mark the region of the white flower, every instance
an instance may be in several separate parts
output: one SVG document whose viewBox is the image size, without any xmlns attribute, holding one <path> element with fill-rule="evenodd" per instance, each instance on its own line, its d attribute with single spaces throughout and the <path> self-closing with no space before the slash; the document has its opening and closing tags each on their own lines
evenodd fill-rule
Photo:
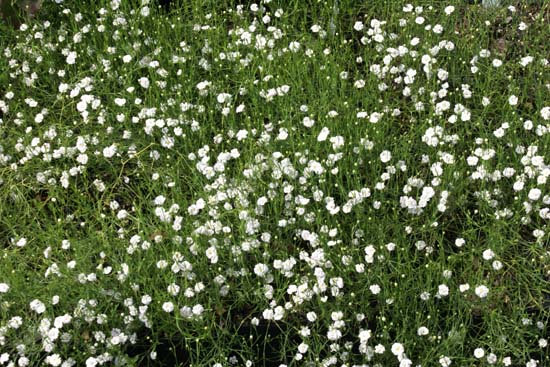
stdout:
<svg viewBox="0 0 550 367">
<path fill-rule="evenodd" d="M 364 80 L 361 79 L 354 82 L 354 87 L 358 89 L 364 88 L 366 84 Z"/>
<path fill-rule="evenodd" d="M 545 106 L 547 107 L 543 107 L 540 111 L 541 117 L 545 120 L 550 120 L 550 106 Z"/>
<path fill-rule="evenodd" d="M 485 354 L 485 352 L 483 348 L 476 348 L 474 351 L 474 356 L 479 359 L 483 358 Z"/>
<path fill-rule="evenodd" d="M 417 335 L 420 336 L 428 335 L 429 333 L 429 329 L 427 327 L 423 326 L 420 326 L 417 331 Z"/>
<path fill-rule="evenodd" d="M 302 342 L 298 347 L 298 351 L 303 354 L 305 354 L 307 351 L 309 347 L 309 345 Z"/>
<path fill-rule="evenodd" d="M 218 262 L 218 257 L 217 250 L 215 246 L 210 246 L 206 251 L 206 255 L 207 257 L 210 261 L 213 264 Z"/>
<path fill-rule="evenodd" d="M 382 119 L 382 114 L 379 112 L 373 112 L 369 117 L 369 122 L 374 124 L 378 123 L 378 120 L 379 122 L 381 117 Z"/>
<path fill-rule="evenodd" d="M 384 163 L 386 163 L 390 161 L 392 157 L 391 152 L 387 150 L 384 150 L 380 155 L 380 160 Z"/>
<path fill-rule="evenodd" d="M 530 190 L 528 194 L 528 198 L 533 201 L 535 201 L 539 199 L 542 193 L 540 189 L 536 188 L 534 188 Z"/>
<path fill-rule="evenodd" d="M 87 154 L 79 154 L 77 157 L 76 161 L 82 165 L 86 165 L 88 161 L 88 157 Z"/>
<path fill-rule="evenodd" d="M 404 352 L 404 346 L 400 343 L 393 343 L 392 347 L 391 348 L 391 352 L 396 356 L 401 356 Z"/>
<path fill-rule="evenodd" d="M 300 43 L 295 41 L 291 42 L 290 42 L 289 46 L 289 50 L 294 53 L 298 51 L 300 47 Z"/>
<path fill-rule="evenodd" d="M 326 140 L 329 134 L 330 134 L 330 130 L 327 127 L 323 127 L 323 128 L 320 132 L 317 138 L 317 141 L 321 142 Z"/>
<path fill-rule="evenodd" d="M 126 103 L 126 99 L 122 98 L 115 98 L 114 101 L 115 104 L 119 106 L 124 106 Z"/>
<path fill-rule="evenodd" d="M 458 248 L 462 247 L 465 243 L 465 240 L 462 238 L 457 238 L 455 241 L 455 246 L 460 247 Z"/>
<path fill-rule="evenodd" d="M 285 314 L 285 309 L 281 306 L 276 306 L 274 310 L 273 318 L 275 321 L 282 320 Z"/>
<path fill-rule="evenodd" d="M 535 59 L 531 56 L 527 56 L 522 58 L 521 58 L 520 62 L 519 62 L 521 66 L 525 67 L 533 61 Z"/>
<path fill-rule="evenodd" d="M 60 354 L 54 354 L 47 357 L 46 356 L 45 363 L 50 365 L 53 366 L 58 366 L 61 364 L 62 360 L 59 355 Z"/>
<path fill-rule="evenodd" d="M 77 57 L 77 53 L 74 51 L 70 51 L 72 52 L 69 52 L 66 58 L 66 63 L 70 65 L 75 64 L 76 59 Z"/>
<path fill-rule="evenodd" d="M 493 261 L 492 265 L 493 269 L 497 271 L 501 269 L 502 269 L 503 265 L 504 264 L 500 261 L 498 260 L 494 260 L 496 261 Z"/>
<path fill-rule="evenodd" d="M 480 285 L 475 288 L 475 292 L 478 297 L 483 298 L 487 297 L 489 290 L 485 285 Z"/>
<path fill-rule="evenodd" d="M 369 330 L 361 330 L 358 335 L 361 343 L 367 343 L 368 341 L 371 337 L 372 336 L 372 332 Z"/>
<path fill-rule="evenodd" d="M 176 296 L 180 291 L 180 286 L 174 283 L 170 283 L 167 288 L 167 292 L 173 296 Z"/>
<path fill-rule="evenodd" d="M 127 55 L 123 56 L 122 60 L 124 63 L 128 63 L 132 60 L 132 56 L 130 55 Z"/>
<path fill-rule="evenodd" d="M 31 310 L 32 310 L 39 314 L 44 313 L 46 309 L 44 303 L 37 299 L 31 301 L 30 306 Z"/>
<path fill-rule="evenodd" d="M 470 288 L 469 284 L 461 284 L 460 286 L 459 284 L 459 289 L 461 293 L 467 292 L 466 291 Z"/>
<path fill-rule="evenodd" d="M 162 308 L 165 312 L 169 313 L 173 311 L 174 310 L 174 306 L 172 302 L 164 302 L 162 306 Z"/>
<path fill-rule="evenodd" d="M 356 21 L 358 22 L 355 22 L 354 26 L 354 30 L 359 31 L 363 30 L 364 26 L 364 24 L 360 21 Z"/>
<path fill-rule="evenodd" d="M 444 284 L 442 284 L 438 286 L 438 292 L 437 294 L 439 297 L 443 297 L 448 295 L 449 293 L 449 287 Z"/>
<path fill-rule="evenodd" d="M 495 59 L 492 61 L 492 65 L 496 68 L 500 67 L 502 65 L 502 61 L 499 59 Z"/>
<path fill-rule="evenodd" d="M 332 341 L 334 341 L 340 339 L 342 336 L 342 332 L 338 329 L 332 328 L 334 327 L 329 327 L 329 329 L 327 333 L 327 338 Z"/>
<path fill-rule="evenodd" d="M 446 356 L 441 356 L 439 360 L 440 365 L 443 367 L 448 367 L 450 366 L 452 362 L 450 358 Z"/>
<path fill-rule="evenodd" d="M 203 312 L 204 311 L 204 307 L 200 304 L 195 304 L 192 309 L 192 313 L 196 316 L 200 316 Z"/>
<path fill-rule="evenodd" d="M 262 263 L 257 263 L 254 268 L 254 272 L 257 276 L 262 277 L 263 277 L 267 274 L 269 270 L 268 266 Z"/>
<path fill-rule="evenodd" d="M 311 311 L 307 313 L 306 316 L 308 320 L 308 321 L 313 322 L 317 320 L 317 316 L 315 312 Z"/>
<path fill-rule="evenodd" d="M 371 285 L 369 288 L 371 292 L 375 295 L 379 294 L 381 290 L 381 287 L 379 285 L 375 284 L 376 285 Z"/>
<path fill-rule="evenodd" d="M 448 6 L 446 7 L 445 7 L 444 11 L 446 15 L 450 15 L 451 14 L 455 11 L 455 7 L 453 6 Z"/>
<path fill-rule="evenodd" d="M 231 94 L 225 93 L 219 93 L 217 97 L 217 102 L 221 104 L 228 102 L 231 98 Z"/>
<path fill-rule="evenodd" d="M 23 237 L 24 238 L 21 238 L 14 244 L 19 247 L 24 247 L 27 243 L 27 239 Z"/>
<path fill-rule="evenodd" d="M 518 101 L 518 97 L 514 95 L 511 95 L 508 100 L 509 104 L 512 106 L 513 106 L 517 105 Z"/>
<path fill-rule="evenodd" d="M 103 150 L 103 156 L 106 158 L 111 158 L 116 154 L 117 150 L 116 146 L 113 143 L 113 145 L 106 147 Z"/>
<path fill-rule="evenodd" d="M 310 128 L 315 124 L 315 121 L 309 117 L 307 115 L 305 118 L 304 116 L 302 123 L 305 127 Z"/>
<path fill-rule="evenodd" d="M 138 79 L 138 81 L 141 87 L 145 89 L 149 88 L 150 84 L 150 82 L 148 78 L 146 77 L 142 77 Z"/>
<path fill-rule="evenodd" d="M 484 260 L 491 260 L 495 256 L 494 252 L 490 249 L 488 249 L 484 251 L 482 255 Z"/>
<path fill-rule="evenodd" d="M 10 287 L 7 283 L 0 283 L 0 293 L 7 293 L 9 291 Z"/>
</svg>

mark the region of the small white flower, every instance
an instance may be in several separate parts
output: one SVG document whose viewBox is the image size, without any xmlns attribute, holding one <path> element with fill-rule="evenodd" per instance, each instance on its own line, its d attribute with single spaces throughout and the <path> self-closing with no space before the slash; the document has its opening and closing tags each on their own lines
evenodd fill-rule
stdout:
<svg viewBox="0 0 550 367">
<path fill-rule="evenodd" d="M 542 193 L 540 189 L 536 188 L 534 188 L 530 190 L 528 194 L 528 198 L 533 201 L 535 201 L 539 199 Z"/>
<path fill-rule="evenodd" d="M 309 117 L 307 115 L 305 118 L 304 116 L 302 123 L 305 127 L 310 128 L 315 124 L 315 121 Z"/>
<path fill-rule="evenodd" d="M 391 352 L 396 356 L 401 356 L 404 352 L 404 346 L 400 343 L 393 343 L 392 347 L 391 348 Z"/>
<path fill-rule="evenodd" d="M 355 22 L 354 26 L 354 30 L 359 31 L 363 30 L 364 26 L 364 24 L 360 21 L 356 21 L 358 22 Z"/>
<path fill-rule="evenodd" d="M 493 260 L 492 266 L 494 270 L 498 271 L 498 270 L 502 269 L 503 265 L 501 261 L 497 260 L 495 260 L 494 262 Z"/>
<path fill-rule="evenodd" d="M 452 362 L 450 358 L 446 356 L 441 356 L 439 360 L 440 365 L 443 367 L 448 367 L 450 366 Z"/>
<path fill-rule="evenodd" d="M 257 263 L 254 268 L 254 272 L 257 276 L 262 277 L 263 277 L 267 274 L 269 270 L 268 266 L 262 263 Z"/>
<path fill-rule="evenodd" d="M 305 343 L 302 342 L 298 347 L 298 351 L 303 354 L 305 354 L 307 351 L 309 347 L 309 345 Z"/>
<path fill-rule="evenodd" d="M 498 358 L 494 353 L 490 353 L 487 357 L 487 362 L 492 365 L 493 364 L 495 364 L 497 362 Z"/>
<path fill-rule="evenodd" d="M 126 103 L 126 99 L 122 98 L 116 98 L 115 97 L 114 102 L 117 106 L 124 106 Z"/>
<path fill-rule="evenodd" d="M 545 120 L 550 120 L 550 106 L 545 106 L 547 107 L 543 107 L 540 111 L 541 117 Z"/>
<path fill-rule="evenodd" d="M 484 260 L 489 260 L 493 259 L 495 255 L 494 252 L 490 249 L 486 249 L 483 253 L 482 255 Z"/>
<path fill-rule="evenodd" d="M 10 287 L 7 283 L 0 283 L 0 293 L 7 293 L 9 291 Z"/>
<path fill-rule="evenodd" d="M 106 147 L 103 150 L 103 156 L 106 158 L 111 158 L 116 154 L 117 150 L 116 146 L 113 143 L 113 145 Z"/>
<path fill-rule="evenodd" d="M 148 78 L 146 77 L 142 77 L 138 79 L 138 81 L 141 87 L 145 89 L 149 88 L 150 84 L 150 82 Z"/>
<path fill-rule="evenodd" d="M 474 350 L 474 354 L 475 358 L 480 359 L 484 357 L 485 353 L 485 352 L 483 348 L 477 348 Z"/>
<path fill-rule="evenodd" d="M 444 284 L 442 284 L 438 286 L 438 290 L 437 295 L 440 297 L 444 297 L 448 295 L 449 293 L 449 287 Z"/>
<path fill-rule="evenodd" d="M 169 313 L 173 311 L 174 310 L 174 306 L 172 302 L 164 302 L 162 306 L 162 308 L 165 312 Z"/>
<path fill-rule="evenodd" d="M 23 247 L 26 246 L 27 242 L 27 239 L 23 237 L 24 238 L 21 238 L 14 244 L 19 247 Z"/>
<path fill-rule="evenodd" d="M 311 311 L 307 313 L 306 316 L 308 320 L 308 321 L 313 322 L 317 320 L 317 316 L 315 312 Z"/>
<path fill-rule="evenodd" d="M 460 286 L 459 284 L 459 289 L 461 293 L 467 292 L 466 291 L 470 288 L 469 284 L 461 284 Z"/>
<path fill-rule="evenodd" d="M 196 304 L 198 305 L 194 305 L 192 309 L 192 313 L 196 316 L 200 316 L 203 312 L 204 311 L 204 307 L 200 304 Z"/>
<path fill-rule="evenodd" d="M 31 301 L 30 306 L 31 310 L 32 310 L 39 314 L 44 313 L 46 309 L 44 303 L 37 299 Z"/>
<path fill-rule="evenodd" d="M 462 247 L 465 243 L 465 240 L 462 238 L 457 238 L 455 241 L 455 246 L 460 247 L 458 248 Z"/>
<path fill-rule="evenodd" d="M 444 11 L 446 15 L 450 15 L 455 11 L 455 7 L 453 6 L 449 6 L 445 7 Z"/>
<path fill-rule="evenodd" d="M 508 100 L 508 103 L 512 106 L 513 106 L 517 105 L 518 101 L 518 97 L 514 95 L 511 95 Z"/>
<path fill-rule="evenodd" d="M 489 290 L 485 285 L 480 285 L 475 288 L 475 292 L 478 297 L 483 298 L 487 297 Z"/>
<path fill-rule="evenodd" d="M 45 363 L 55 367 L 60 365 L 62 362 L 62 360 L 59 354 L 52 354 L 54 355 L 47 356 L 45 360 Z"/>
<path fill-rule="evenodd" d="M 392 157 L 391 152 L 387 150 L 384 150 L 380 155 L 380 160 L 384 163 L 386 163 L 390 161 Z"/>
<path fill-rule="evenodd" d="M 290 51 L 295 53 L 296 52 L 300 49 L 300 43 L 295 41 L 291 42 L 290 41 L 289 48 Z"/>
<path fill-rule="evenodd" d="M 179 294 L 180 290 L 180 286 L 174 283 L 168 284 L 167 291 L 170 295 L 175 296 Z"/>
<path fill-rule="evenodd" d="M 317 141 L 321 142 L 326 140 L 329 134 L 330 134 L 330 130 L 327 127 L 323 127 L 323 128 L 320 132 L 317 138 Z"/>
<path fill-rule="evenodd" d="M 426 327 L 424 326 L 422 326 L 418 328 L 417 333 L 418 336 L 424 336 L 429 334 L 429 329 Z"/>
<path fill-rule="evenodd" d="M 70 65 L 76 64 L 75 63 L 77 57 L 77 53 L 74 51 L 70 51 L 72 52 L 69 52 L 66 58 L 66 63 Z"/>
<path fill-rule="evenodd" d="M 217 101 L 220 105 L 221 104 L 228 102 L 231 98 L 231 95 L 227 93 L 219 93 L 217 97 Z"/>
</svg>

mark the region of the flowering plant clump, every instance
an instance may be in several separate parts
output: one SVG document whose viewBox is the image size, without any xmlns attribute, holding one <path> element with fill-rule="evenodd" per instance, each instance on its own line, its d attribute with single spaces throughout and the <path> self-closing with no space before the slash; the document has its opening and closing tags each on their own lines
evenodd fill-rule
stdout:
<svg viewBox="0 0 550 367">
<path fill-rule="evenodd" d="M 301 2 L 264 0 L 254 3 L 175 1 L 169 11 L 152 1 L 101 0 L 82 8 L 75 1 L 43 0 L 41 13 L 16 29 L 6 29 L 0 38 L 0 323 L 0 366 L 323 366 L 549 366 L 550 266 L 550 73 L 548 41 L 549 5 L 518 4 L 490 9 L 455 0 L 426 5 L 403 2 Z"/>
</svg>

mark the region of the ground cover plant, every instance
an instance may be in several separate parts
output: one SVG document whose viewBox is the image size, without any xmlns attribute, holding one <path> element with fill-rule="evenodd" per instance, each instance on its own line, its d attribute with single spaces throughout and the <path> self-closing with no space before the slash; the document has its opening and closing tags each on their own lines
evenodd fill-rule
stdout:
<svg viewBox="0 0 550 367">
<path fill-rule="evenodd" d="M 180 1 L 159 8 L 152 0 L 79 2 L 43 0 L 41 11 L 18 28 L 3 22 L 0 31 L 0 366 L 401 366 L 548 366 L 549 306 L 550 147 L 549 4 L 516 0 L 491 9 L 461 1 L 280 1 Z"/>
</svg>

